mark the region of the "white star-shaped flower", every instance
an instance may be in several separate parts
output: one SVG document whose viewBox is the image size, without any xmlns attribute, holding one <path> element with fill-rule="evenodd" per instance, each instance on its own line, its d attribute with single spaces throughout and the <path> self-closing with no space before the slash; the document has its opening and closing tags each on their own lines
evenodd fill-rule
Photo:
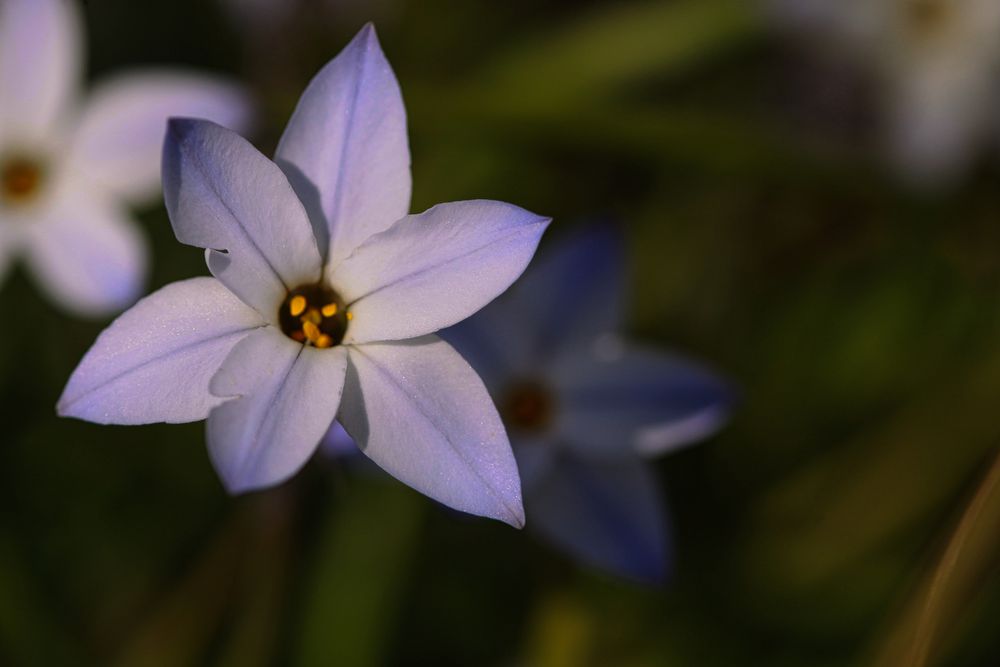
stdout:
<svg viewBox="0 0 1000 667">
<path fill-rule="evenodd" d="M 947 182 L 962 173 L 983 146 L 994 143 L 995 117 L 1000 86 L 1000 3 L 995 0 L 772 0 L 781 21 L 826 37 L 828 44 L 861 65 L 875 70 L 883 97 L 885 135 L 893 160 L 901 171 L 921 184 L 933 185 Z"/>
<path fill-rule="evenodd" d="M 167 118 L 171 115 L 198 115 L 232 126 L 243 125 L 248 115 L 248 103 L 238 87 L 208 77 L 168 70 L 138 71 L 119 75 L 98 85 L 85 101 L 79 94 L 83 43 L 80 19 L 73 5 L 63 0 L 0 0 L 0 275 L 6 271 L 14 258 L 21 255 L 41 286 L 65 309 L 82 315 L 100 315 L 122 309 L 140 295 L 145 272 L 147 248 L 125 205 L 144 202 L 159 193 L 160 152 Z"/>
<path fill-rule="evenodd" d="M 164 148 L 164 192 L 175 233 L 182 242 L 207 249 L 207 264 L 215 278 L 197 278 L 168 285 L 128 310 L 101 335 L 71 378 L 59 403 L 60 414 L 102 423 L 133 424 L 206 420 L 209 453 L 226 486 L 234 493 L 274 485 L 294 474 L 309 458 L 336 417 L 370 458 L 402 481 L 449 506 L 520 526 L 523 522 L 519 477 L 506 433 L 483 384 L 471 367 L 434 332 L 466 318 L 503 292 L 525 269 L 549 220 L 509 204 L 482 200 L 438 205 L 419 215 L 408 215 L 411 184 L 405 113 L 398 85 L 373 31 L 369 25 L 310 83 L 288 125 L 273 163 L 233 132 L 204 120 L 172 119 Z"/>
</svg>

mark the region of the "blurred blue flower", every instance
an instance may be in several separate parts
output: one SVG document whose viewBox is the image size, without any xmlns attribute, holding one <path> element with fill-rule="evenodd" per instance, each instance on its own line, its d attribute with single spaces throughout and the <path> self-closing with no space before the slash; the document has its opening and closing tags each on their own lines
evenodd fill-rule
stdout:
<svg viewBox="0 0 1000 667">
<path fill-rule="evenodd" d="M 442 333 L 479 372 L 500 408 L 520 468 L 529 526 L 557 546 L 585 562 L 631 578 L 658 582 L 665 574 L 669 558 L 667 522 L 656 478 L 644 458 L 676 449 L 712 434 L 727 419 L 733 396 L 727 383 L 688 360 L 624 342 L 617 334 L 623 323 L 624 269 L 622 239 L 613 225 L 595 225 L 567 240 L 548 255 L 543 255 L 507 293 L 472 318 Z"/>
<path fill-rule="evenodd" d="M 295 473 L 311 456 L 336 417 L 368 457 L 395 477 L 450 507 L 523 525 L 518 470 L 497 411 L 476 372 L 434 332 L 464 319 L 505 290 L 525 269 L 549 220 L 509 204 L 483 200 L 438 205 L 419 215 L 408 215 L 411 183 L 405 112 L 398 84 L 370 24 L 315 77 L 303 94 L 271 162 L 237 134 L 208 121 L 175 118 L 169 123 L 163 161 L 165 198 L 178 240 L 206 249 L 212 278 L 196 278 L 168 285 L 124 313 L 99 338 L 72 376 L 59 403 L 59 414 L 101 423 L 133 424 L 206 420 L 210 457 L 230 492 L 240 492 L 278 484 Z"/>
<path fill-rule="evenodd" d="M 83 34 L 75 6 L 63 0 L 3 0 L 0 4 L 0 276 L 8 269 L 12 258 L 21 254 L 40 285 L 65 309 L 81 315 L 100 315 L 119 310 L 135 300 L 141 292 L 148 262 L 145 242 L 124 204 L 144 202 L 158 195 L 160 186 L 160 154 L 168 115 L 175 114 L 203 116 L 234 127 L 244 126 L 249 116 L 249 102 L 237 86 L 209 77 L 165 69 L 130 72 L 99 84 L 86 101 L 80 95 Z"/>
</svg>

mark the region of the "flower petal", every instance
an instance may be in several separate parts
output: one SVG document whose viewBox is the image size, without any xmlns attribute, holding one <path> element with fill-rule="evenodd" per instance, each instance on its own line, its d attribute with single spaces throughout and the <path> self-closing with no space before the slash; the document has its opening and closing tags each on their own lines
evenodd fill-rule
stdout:
<svg viewBox="0 0 1000 667">
<path fill-rule="evenodd" d="M 234 345 L 251 330 L 264 324 L 256 312 L 244 304 L 214 278 L 200 277 L 170 284 L 143 299 L 113 322 L 98 338 L 73 373 L 59 401 L 58 414 L 98 423 L 137 424 L 160 422 L 180 423 L 204 419 L 212 408 L 223 401 L 209 393 L 209 381 Z"/>
<path fill-rule="evenodd" d="M 360 451 L 354 441 L 339 422 L 335 420 L 331 425 L 321 441 L 319 448 L 322 453 L 331 458 L 336 458 L 359 455 Z"/>
<path fill-rule="evenodd" d="M 207 437 L 210 456 L 226 487 L 233 494 L 278 484 L 290 477 L 310 458 L 335 417 L 343 390 L 347 355 L 343 348 L 317 349 L 294 342 L 274 327 L 267 327 L 250 334 L 234 348 L 212 381 L 210 388 L 215 395 L 239 397 L 212 410 L 207 423 Z"/>
<path fill-rule="evenodd" d="M 548 253 L 541 253 L 510 291 L 509 317 L 524 324 L 527 334 L 535 338 L 532 342 L 536 361 L 547 359 L 557 349 L 581 342 L 589 342 L 602 335 L 620 329 L 624 321 L 625 267 L 624 245 L 621 230 L 609 223 L 596 223 L 563 239 Z"/>
<path fill-rule="evenodd" d="M 562 440 L 572 445 L 582 455 L 601 458 L 617 456 L 637 448 L 646 454 L 660 454 L 700 440 L 714 433 L 727 419 L 734 400 L 733 390 L 721 379 L 701 366 L 677 356 L 640 348 L 628 348 L 605 340 L 592 354 L 568 355 L 555 364 L 552 377 L 559 400 L 556 429 Z"/>
<path fill-rule="evenodd" d="M 121 310 L 140 296 L 145 278 L 148 253 L 145 240 L 134 221 L 116 202 L 95 192 L 86 194 L 79 188 L 71 188 L 26 228 L 24 238 L 28 265 L 38 281 L 60 305 L 69 311 L 87 316 L 99 316 Z"/>
<path fill-rule="evenodd" d="M 19 240 L 23 235 L 23 230 L 18 229 L 17 221 L 5 220 L 1 212 L 0 214 L 0 284 L 5 279 L 7 274 L 10 269 L 16 251 L 20 246 Z"/>
<path fill-rule="evenodd" d="M 624 291 L 624 249 L 620 232 L 610 223 L 593 224 L 556 244 L 547 253 L 544 248 L 509 290 L 471 317 L 442 332 L 441 336 L 455 346 L 483 378 L 491 391 L 500 390 L 503 384 L 513 379 L 531 377 L 560 350 L 572 346 L 592 343 L 599 336 L 618 329 L 623 321 Z"/>
<path fill-rule="evenodd" d="M 994 59 L 984 62 L 981 69 L 972 64 L 946 59 L 939 63 L 911 62 L 885 86 L 888 121 L 885 125 L 891 157 L 897 168 L 917 186 L 931 188 L 950 185 L 968 169 L 980 147 L 990 142 L 994 131 L 991 103 L 996 94 Z M 990 33 L 993 40 L 1000 26 Z"/>
<path fill-rule="evenodd" d="M 538 361 L 532 352 L 527 331 L 533 325 L 522 320 L 515 310 L 508 307 L 509 302 L 505 293 L 472 316 L 437 333 L 455 348 L 470 364 L 480 376 L 493 396 L 498 396 L 512 383 L 524 378 L 534 377 L 538 370 Z"/>
<path fill-rule="evenodd" d="M 405 111 L 398 83 L 381 49 L 373 25 L 367 24 L 345 49 L 316 75 L 303 94 L 279 144 L 275 159 L 284 171 L 309 212 L 321 247 L 331 263 L 337 264 L 370 236 L 386 229 L 409 212 L 411 180 Z"/>
<path fill-rule="evenodd" d="M 668 539 L 667 524 L 657 483 L 645 463 L 632 458 L 598 464 L 568 458 L 559 461 L 539 483 L 526 488 L 526 504 L 532 520 L 529 527 L 553 544 L 583 562 L 625 577 L 651 583 L 661 582 L 668 568 Z"/>
<path fill-rule="evenodd" d="M 0 135 L 7 137 L 6 143 L 45 141 L 66 112 L 79 81 L 83 50 L 81 23 L 74 4 L 64 0 L 6 0 L 0 3 Z"/>
<path fill-rule="evenodd" d="M 477 200 L 438 205 L 419 215 L 407 216 L 384 232 L 370 238 L 332 272 L 331 281 L 350 305 L 354 319 L 347 333 L 347 342 L 361 342 L 404 339 L 431 333 L 466 318 L 502 293 L 524 270 L 533 255 L 542 234 L 550 221 L 513 205 L 493 201 Z"/>
<path fill-rule="evenodd" d="M 168 116 L 205 118 L 235 130 L 243 129 L 249 118 L 249 99 L 239 87 L 225 81 L 205 76 L 166 70 L 152 70 L 119 75 L 100 85 L 95 89 L 83 113 L 69 157 L 76 169 L 84 171 L 107 188 L 134 201 L 145 200 L 158 194 L 161 186 L 160 172 L 162 151 Z"/>
<path fill-rule="evenodd" d="M 520 528 L 524 521 L 517 467 L 500 418 L 478 376 L 448 344 L 433 335 L 403 342 L 350 347 L 346 390 L 338 418 L 365 454 L 386 471 L 426 495 L 457 510 L 499 519 Z"/>
<path fill-rule="evenodd" d="M 519 475 L 523 488 L 528 489 L 547 475 L 558 458 L 560 448 L 557 442 L 544 435 L 534 436 L 526 436 L 522 434 L 511 435 L 511 444 L 518 467 Z"/>
<path fill-rule="evenodd" d="M 304 209 L 281 170 L 239 135 L 212 122 L 192 119 L 171 119 L 168 124 L 163 161 L 164 197 L 175 233 L 181 242 L 208 249 L 208 265 L 213 274 L 242 299 L 272 321 L 288 290 L 304 283 L 319 281 L 321 271 L 321 259 Z"/>
</svg>

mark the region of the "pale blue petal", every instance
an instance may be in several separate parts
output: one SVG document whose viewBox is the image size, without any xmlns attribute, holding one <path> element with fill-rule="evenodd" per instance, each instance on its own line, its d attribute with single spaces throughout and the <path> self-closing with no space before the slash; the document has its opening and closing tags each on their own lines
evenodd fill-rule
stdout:
<svg viewBox="0 0 1000 667">
<path fill-rule="evenodd" d="M 422 214 L 406 217 L 384 232 L 370 238 L 332 272 L 331 282 L 350 305 L 354 318 L 347 332 L 346 342 L 362 342 L 405 339 L 431 333 L 465 319 L 502 293 L 523 271 L 533 255 L 542 234 L 550 221 L 513 205 L 493 201 L 477 200 L 438 205 Z"/>
<path fill-rule="evenodd" d="M 557 443 L 549 437 L 543 436 L 528 436 L 515 434 L 510 437 L 513 451 L 517 462 L 522 488 L 526 489 L 530 488 L 549 473 L 552 466 L 556 463 L 559 452 Z"/>
<path fill-rule="evenodd" d="M 645 454 L 660 453 L 692 443 L 713 434 L 727 419 L 735 397 L 729 384 L 702 366 L 677 356 L 639 347 L 628 347 L 604 340 L 589 354 L 566 355 L 557 362 L 552 377 L 558 397 L 558 415 L 555 427 L 562 439 L 574 446 L 579 453 L 600 458 L 613 457 L 635 450 L 640 441 Z"/>
<path fill-rule="evenodd" d="M 164 148 L 163 165 L 164 196 L 175 233 L 181 242 L 208 249 L 208 265 L 213 274 L 242 299 L 272 321 L 288 291 L 301 284 L 318 282 L 321 274 L 321 258 L 304 209 L 281 170 L 239 135 L 212 122 L 192 119 L 170 119 Z"/>
<path fill-rule="evenodd" d="M 119 203 L 99 192 L 85 192 L 82 188 L 66 186 L 54 204 L 25 226 L 22 238 L 28 266 L 38 282 L 65 310 L 85 316 L 101 316 L 117 312 L 130 305 L 142 294 L 148 262 L 147 244 L 137 225 Z"/>
<path fill-rule="evenodd" d="M 561 350 L 593 341 L 596 337 L 619 328 L 623 318 L 624 267 L 622 236 L 612 224 L 600 223 L 590 225 L 541 250 L 521 277 L 502 295 L 473 316 L 442 332 L 442 337 L 452 343 L 483 377 L 493 392 L 503 384 L 517 378 L 531 378 Z"/>
<path fill-rule="evenodd" d="M 440 332 L 440 336 L 452 345 L 465 358 L 481 377 L 493 396 L 498 397 L 505 387 L 518 380 L 536 375 L 539 369 L 539 360 L 535 358 L 528 340 L 527 329 L 532 328 L 530 323 L 521 320 L 509 307 L 506 293 L 472 316 Z M 518 288 L 516 282 L 512 290 Z"/>
<path fill-rule="evenodd" d="M 58 414 L 99 423 L 138 424 L 161 422 L 189 422 L 203 419 L 223 400 L 209 393 L 209 382 L 234 346 L 251 331 L 264 325 L 259 315 L 213 278 L 201 277 L 170 284 L 143 299 L 116 320 L 101 334 L 73 373 L 58 403 Z"/>
<path fill-rule="evenodd" d="M 327 432 L 324 436 L 320 444 L 320 449 L 321 453 L 331 458 L 350 457 L 361 453 L 355 442 L 346 431 L 340 422 L 335 420 L 330 426 Z"/>
<path fill-rule="evenodd" d="M 594 223 L 572 233 L 551 246 L 551 251 L 541 253 L 510 292 L 508 319 L 522 323 L 525 329 L 524 336 L 529 337 L 535 359 L 541 361 L 549 358 L 556 351 L 582 342 L 587 343 L 600 336 L 621 329 L 624 317 L 625 271 L 623 238 L 619 229 L 611 223 Z"/>
<path fill-rule="evenodd" d="M 281 483 L 296 473 L 312 455 L 335 417 L 343 390 L 347 356 L 344 348 L 318 349 L 296 343 L 273 327 L 265 327 L 249 335 L 234 348 L 212 380 L 211 392 L 222 397 L 238 397 L 214 409 L 208 417 L 207 436 L 210 458 L 231 494 L 268 487 Z"/>
<path fill-rule="evenodd" d="M 168 118 L 181 116 L 207 119 L 234 130 L 242 130 L 249 120 L 250 102 L 245 92 L 233 83 L 203 75 L 170 70 L 145 70 L 118 75 L 96 87 L 88 100 L 67 157 L 71 168 L 86 174 L 106 188 L 133 201 L 144 201 L 159 194 L 161 186 L 161 157 Z"/>
<path fill-rule="evenodd" d="M 344 398 L 338 418 L 365 454 L 390 474 L 433 499 L 461 511 L 499 519 L 519 528 L 524 522 L 519 479 L 516 464 L 500 418 L 477 374 L 447 343 L 432 335 L 409 341 L 351 347 Z"/>
<path fill-rule="evenodd" d="M 303 94 L 279 144 L 275 159 L 285 172 L 309 213 L 322 249 L 334 266 L 370 236 L 384 230 L 409 212 L 411 180 L 405 111 L 398 83 L 381 49 L 373 26 L 365 26 L 349 45 L 317 74 Z"/>
<path fill-rule="evenodd" d="M 74 3 L 67 0 L 4 0 L 0 5 L 0 136 L 9 147 L 11 142 L 31 145 L 37 142 L 48 142 L 70 108 L 79 81 L 83 52 L 81 23 Z"/>
<path fill-rule="evenodd" d="M 539 483 L 525 488 L 529 527 L 556 546 L 582 562 L 618 575 L 656 584 L 663 580 L 669 564 L 667 522 L 657 484 L 651 470 L 641 461 L 634 458 L 599 464 L 566 458 L 559 461 Z"/>
</svg>

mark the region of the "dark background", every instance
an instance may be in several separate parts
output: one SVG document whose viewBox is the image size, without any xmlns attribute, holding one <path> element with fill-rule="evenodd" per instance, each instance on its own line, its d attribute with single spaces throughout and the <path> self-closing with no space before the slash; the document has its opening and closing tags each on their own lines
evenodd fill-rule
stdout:
<svg viewBox="0 0 1000 667">
<path fill-rule="evenodd" d="M 96 0 L 86 4 L 90 79 L 139 65 L 178 64 L 242 78 L 261 104 L 253 141 L 269 154 L 308 79 L 372 18 L 408 103 L 416 212 L 438 202 L 480 197 L 506 200 L 555 218 L 547 244 L 595 215 L 616 219 L 627 234 L 631 276 L 630 334 L 708 361 L 738 384 L 744 398 L 729 427 L 707 443 L 657 462 L 673 516 L 677 563 L 667 585 L 650 589 L 589 571 L 505 525 L 446 512 L 407 487 L 335 460 L 319 459 L 284 487 L 235 499 L 225 494 L 205 454 L 203 426 L 104 427 L 56 418 L 53 408 L 67 377 L 106 322 L 73 321 L 46 301 L 18 268 L 0 290 L 0 663 L 23 665 L 489 664 L 494 665 L 909 665 L 906 651 L 926 640 L 934 665 L 993 665 L 1000 659 L 1000 498 L 990 471 L 1000 440 L 1000 173 L 989 153 L 954 187 L 929 191 L 912 188 L 882 165 L 870 81 L 858 72 L 830 71 L 768 28 L 751 3 L 737 0 L 646 2 L 444 0 L 306 3 L 281 18 L 256 23 L 254 14 L 195 0 Z M 149 289 L 206 272 L 200 251 L 176 243 L 161 205 L 139 212 L 154 252 Z"/>
</svg>

